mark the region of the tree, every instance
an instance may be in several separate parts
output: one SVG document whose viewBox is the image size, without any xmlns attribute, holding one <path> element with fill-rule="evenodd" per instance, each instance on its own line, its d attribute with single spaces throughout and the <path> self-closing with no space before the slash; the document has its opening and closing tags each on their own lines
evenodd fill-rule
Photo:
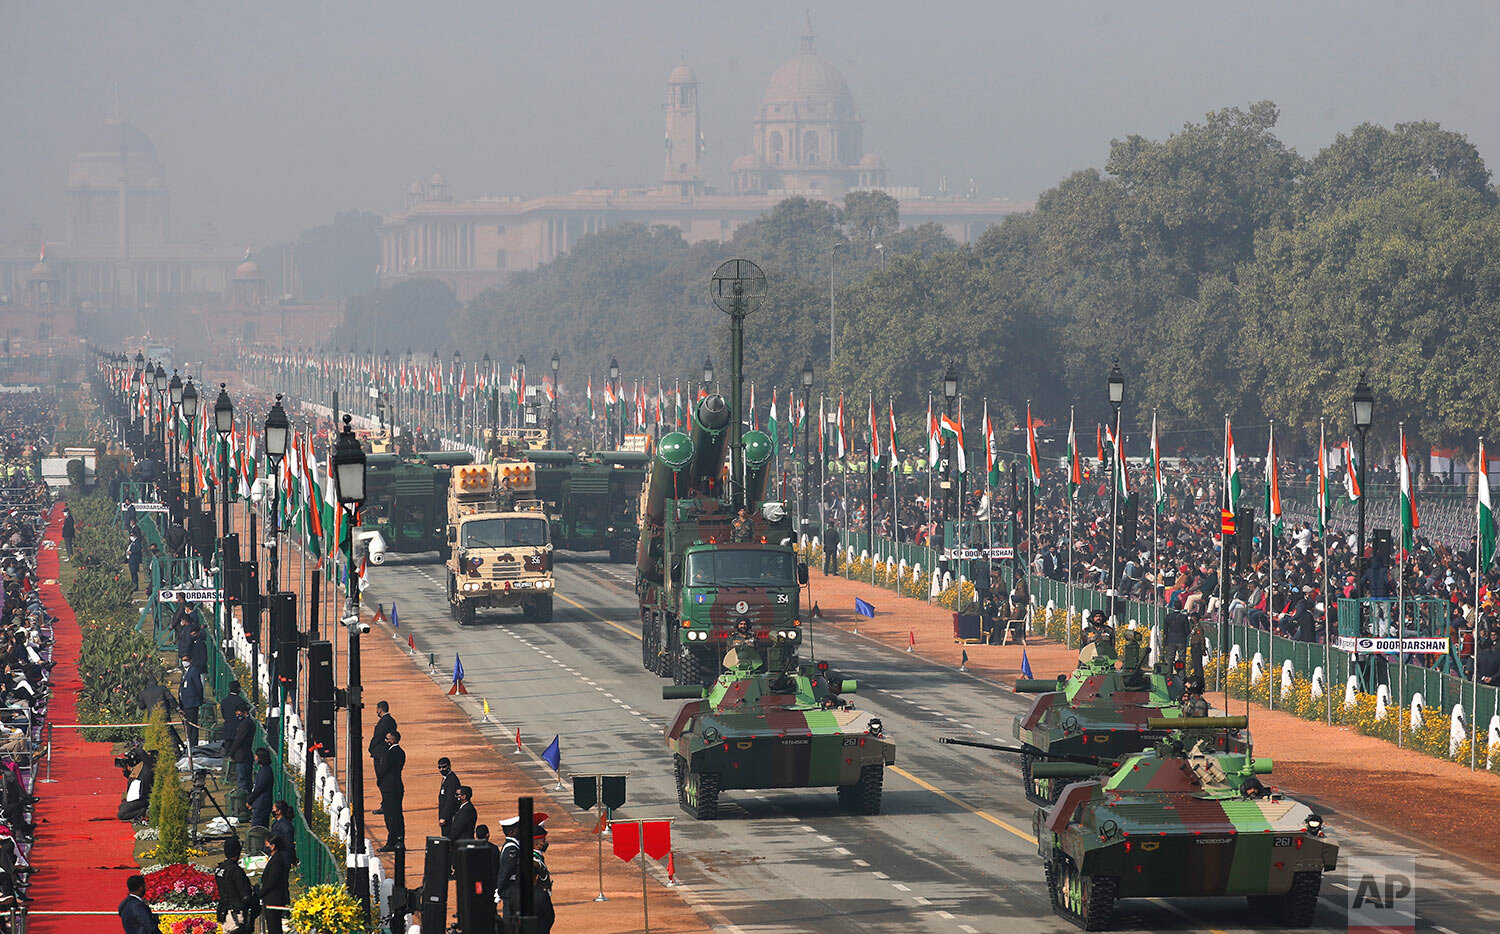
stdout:
<svg viewBox="0 0 1500 934">
<path fill-rule="evenodd" d="M 1461 134 L 1444 130 L 1435 122 L 1398 123 L 1392 130 L 1366 122 L 1347 134 L 1341 134 L 1311 160 L 1297 198 L 1299 210 L 1305 214 L 1336 210 L 1355 200 L 1371 197 L 1415 177 L 1453 181 L 1457 186 L 1477 192 L 1486 204 L 1494 207 L 1498 201 L 1490 185 L 1490 173 L 1475 147 Z"/>
<path fill-rule="evenodd" d="M 388 289 L 377 289 L 350 299 L 342 325 L 333 334 L 333 344 L 361 344 L 377 352 L 387 348 L 418 347 L 436 347 L 446 345 L 449 339 L 449 321 L 459 308 L 457 299 L 445 284 L 435 279 L 413 279 L 399 282 Z"/>
<path fill-rule="evenodd" d="M 295 253 L 304 296 L 310 300 L 343 301 L 375 288 L 377 281 L 376 268 L 380 261 L 379 237 L 380 216 L 367 212 L 348 211 L 337 214 L 332 223 L 307 229 L 297 238 Z"/>
</svg>

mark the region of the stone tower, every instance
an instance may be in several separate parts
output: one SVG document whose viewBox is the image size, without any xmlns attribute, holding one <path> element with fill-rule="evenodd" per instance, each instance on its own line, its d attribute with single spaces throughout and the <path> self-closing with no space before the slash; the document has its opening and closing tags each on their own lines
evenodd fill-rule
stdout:
<svg viewBox="0 0 1500 934">
<path fill-rule="evenodd" d="M 700 113 L 698 103 L 698 80 L 692 69 L 683 63 L 673 70 L 668 78 L 665 129 L 665 158 L 664 189 L 680 193 L 685 200 L 703 192 L 704 179 L 701 164 L 702 142 Z"/>
</svg>

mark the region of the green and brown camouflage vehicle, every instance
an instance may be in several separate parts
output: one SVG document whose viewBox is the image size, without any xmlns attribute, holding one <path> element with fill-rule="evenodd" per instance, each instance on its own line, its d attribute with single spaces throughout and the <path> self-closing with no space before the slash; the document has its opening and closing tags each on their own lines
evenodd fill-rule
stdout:
<svg viewBox="0 0 1500 934">
<path fill-rule="evenodd" d="M 1125 630 L 1121 657 L 1116 658 L 1112 631 L 1105 630 L 1107 637 L 1090 640 L 1081 651 L 1076 669 L 1054 680 L 1019 679 L 1014 690 L 1038 695 L 1027 712 L 1014 718 L 1013 733 L 1022 745 L 1022 777 L 1028 799 L 1039 805 L 1050 805 L 1068 782 L 1093 773 L 1088 765 L 1075 759 L 1114 761 L 1151 747 L 1159 737 L 1145 726 L 1150 718 L 1170 718 L 1183 716 L 1184 672 L 1164 663 L 1148 667 L 1140 630 Z M 1244 736 L 1228 731 L 1213 735 L 1211 742 L 1229 742 L 1231 750 L 1243 747 Z"/>
<path fill-rule="evenodd" d="M 1185 728 L 1163 737 L 1153 749 L 1129 755 L 1117 767 L 1094 779 L 1068 785 L 1053 806 L 1036 810 L 1034 829 L 1054 910 L 1088 930 L 1107 930 L 1119 898 L 1188 898 L 1245 896 L 1253 908 L 1290 927 L 1306 927 L 1313 922 L 1323 873 L 1337 868 L 1338 845 L 1327 836 L 1321 815 L 1261 783 L 1260 776 L 1271 773 L 1272 761 L 1250 753 L 1210 751 L 1204 740 L 1210 732 L 1244 728 L 1245 717 L 1148 719 L 1147 729 Z"/>
<path fill-rule="evenodd" d="M 644 668 L 683 685 L 711 685 L 720 671 L 719 662 L 742 626 L 757 649 L 764 651 L 779 643 L 792 659 L 803 636 L 799 591 L 808 571 L 795 554 L 791 524 L 783 504 L 763 500 L 774 449 L 769 437 L 756 430 L 743 433 L 746 484 L 741 496 L 748 505 L 738 512 L 724 491 L 726 450 L 732 418 L 723 398 L 715 394 L 704 398 L 696 405 L 692 435 L 675 432 L 662 436 L 641 498 L 637 582 Z"/>
<path fill-rule="evenodd" d="M 836 787 L 841 807 L 870 816 L 880 811 L 884 766 L 895 763 L 895 744 L 884 735 L 881 720 L 852 707 L 842 696 L 856 692 L 856 682 L 831 675 L 826 662 L 785 665 L 790 652 L 783 643 L 771 646 L 769 668 L 750 640 L 738 641 L 723 660 L 725 671 L 708 690 L 696 685 L 663 686 L 663 699 L 687 699 L 664 734 L 672 751 L 679 804 L 697 820 L 716 819 L 720 791 L 746 789 Z"/>
</svg>

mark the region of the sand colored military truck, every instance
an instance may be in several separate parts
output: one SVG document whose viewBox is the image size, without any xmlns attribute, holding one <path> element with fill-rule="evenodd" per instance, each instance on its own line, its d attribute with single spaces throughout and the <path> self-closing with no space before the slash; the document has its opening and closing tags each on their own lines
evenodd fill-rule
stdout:
<svg viewBox="0 0 1500 934">
<path fill-rule="evenodd" d="M 553 616 L 554 577 L 552 571 L 553 551 L 545 509 L 536 496 L 535 465 L 523 457 L 504 456 L 485 464 L 456 466 L 452 468 L 448 496 L 447 554 L 447 590 L 452 614 L 461 626 L 475 623 L 478 609 L 496 607 L 519 607 L 525 616 L 537 622 L 550 622 Z"/>
</svg>

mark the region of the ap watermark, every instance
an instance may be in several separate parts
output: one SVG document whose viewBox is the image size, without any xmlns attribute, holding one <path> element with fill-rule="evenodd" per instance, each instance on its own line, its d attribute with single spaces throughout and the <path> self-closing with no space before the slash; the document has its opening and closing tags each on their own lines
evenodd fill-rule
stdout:
<svg viewBox="0 0 1500 934">
<path fill-rule="evenodd" d="M 1347 861 L 1348 911 L 1348 929 L 1351 934 L 1414 932 L 1416 928 L 1416 904 L 1417 870 L 1415 857 L 1407 856 L 1366 857 Z"/>
</svg>

